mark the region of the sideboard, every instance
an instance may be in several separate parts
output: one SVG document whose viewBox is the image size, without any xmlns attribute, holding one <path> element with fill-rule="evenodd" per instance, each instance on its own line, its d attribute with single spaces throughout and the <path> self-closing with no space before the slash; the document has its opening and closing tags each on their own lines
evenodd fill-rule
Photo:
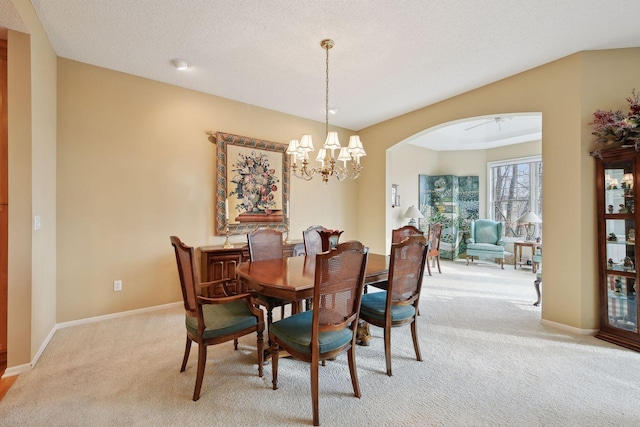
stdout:
<svg viewBox="0 0 640 427">
<path fill-rule="evenodd" d="M 246 243 L 235 244 L 230 248 L 224 248 L 220 245 L 199 247 L 198 249 L 201 253 L 201 281 L 206 282 L 223 278 L 236 277 L 236 266 L 241 262 L 249 260 L 249 249 Z M 295 240 L 290 243 L 284 243 L 283 248 L 285 257 L 304 255 L 304 245 L 302 240 Z"/>
</svg>

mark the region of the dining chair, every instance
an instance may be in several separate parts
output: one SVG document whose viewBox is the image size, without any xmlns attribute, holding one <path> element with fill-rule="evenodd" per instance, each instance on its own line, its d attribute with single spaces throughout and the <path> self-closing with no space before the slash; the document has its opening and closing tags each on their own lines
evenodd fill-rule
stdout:
<svg viewBox="0 0 640 427">
<path fill-rule="evenodd" d="M 427 239 L 423 236 L 411 236 L 399 243 L 392 244 L 390 257 L 388 285 L 385 291 L 371 293 L 363 295 L 360 311 L 360 318 L 370 324 L 384 329 L 384 343 L 387 375 L 392 376 L 391 357 L 391 328 L 410 325 L 414 348 L 417 360 L 422 361 L 419 345 L 416 320 L 427 253 Z"/>
<path fill-rule="evenodd" d="M 407 225 L 400 228 L 392 230 L 392 243 L 399 243 L 407 237 L 417 235 L 423 235 L 424 233 L 416 227 L 411 225 Z"/>
<path fill-rule="evenodd" d="M 306 256 L 315 255 L 322 252 L 322 240 L 319 231 L 327 231 L 327 229 L 320 225 L 314 225 L 309 227 L 303 231 L 303 239 Z"/>
<path fill-rule="evenodd" d="M 432 261 L 434 267 L 437 261 L 438 272 L 441 273 L 440 260 L 440 246 L 442 230 L 442 223 L 433 223 L 429 224 L 428 233 L 427 232 L 429 243 L 428 247 L 427 260 L 426 262 L 429 275 L 431 276 L 431 270 L 430 261 Z"/>
<path fill-rule="evenodd" d="M 196 261 L 193 247 L 186 246 L 177 236 L 171 236 L 170 240 L 175 252 L 186 317 L 185 323 L 187 332 L 186 345 L 180 373 L 185 371 L 189 356 L 192 343 L 196 342 L 198 346 L 198 356 L 196 380 L 193 397 L 193 401 L 197 401 L 200 395 L 207 356 L 207 346 L 221 343 L 233 340 L 237 351 L 238 338 L 256 332 L 257 336 L 258 374 L 262 378 L 264 357 L 263 344 L 263 334 L 265 327 L 262 311 L 256 308 L 249 293 L 236 293 L 236 285 L 234 280 L 224 279 L 200 283 Z M 206 288 L 208 297 L 201 295 Z"/>
<path fill-rule="evenodd" d="M 346 350 L 354 395 L 360 397 L 360 389 L 356 370 L 355 347 L 357 325 L 368 256 L 368 249 L 355 240 L 337 245 L 336 249 L 316 255 L 313 302 L 313 309 L 302 312 L 273 323 L 269 329 L 272 357 L 272 384 L 275 391 L 278 387 L 278 362 L 280 348 L 286 350 L 293 358 L 310 363 L 311 388 L 314 426 L 319 426 L 319 406 L 318 402 L 319 374 L 319 362 L 336 357 Z"/>
<path fill-rule="evenodd" d="M 253 262 L 265 260 L 279 259 L 283 259 L 284 249 L 282 232 L 266 227 L 261 227 L 247 234 L 250 259 Z M 261 293 L 254 294 L 254 299 L 260 305 L 264 306 L 267 312 L 267 329 L 273 320 L 273 309 L 277 307 L 281 307 L 281 317 L 284 317 L 284 307 L 292 301 L 267 296 Z"/>
</svg>

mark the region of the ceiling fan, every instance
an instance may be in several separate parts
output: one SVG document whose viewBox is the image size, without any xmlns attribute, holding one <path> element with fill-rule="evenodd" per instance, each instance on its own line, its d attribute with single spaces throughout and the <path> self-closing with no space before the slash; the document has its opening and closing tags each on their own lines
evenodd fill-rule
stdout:
<svg viewBox="0 0 640 427">
<path fill-rule="evenodd" d="M 494 118 L 486 121 L 472 126 L 465 129 L 465 131 L 468 131 L 472 129 L 492 123 L 496 123 L 498 126 L 498 131 L 500 131 L 500 123 L 512 118 L 513 117 L 505 116 L 497 116 Z"/>
</svg>

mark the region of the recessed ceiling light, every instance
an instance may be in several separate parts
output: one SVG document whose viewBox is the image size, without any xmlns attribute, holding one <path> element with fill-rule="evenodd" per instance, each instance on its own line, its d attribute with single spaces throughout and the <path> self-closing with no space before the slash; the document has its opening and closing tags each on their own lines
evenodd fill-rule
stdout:
<svg viewBox="0 0 640 427">
<path fill-rule="evenodd" d="M 180 59 L 175 58 L 170 60 L 170 63 L 178 70 L 186 70 L 190 68 L 190 64 L 185 61 Z"/>
</svg>

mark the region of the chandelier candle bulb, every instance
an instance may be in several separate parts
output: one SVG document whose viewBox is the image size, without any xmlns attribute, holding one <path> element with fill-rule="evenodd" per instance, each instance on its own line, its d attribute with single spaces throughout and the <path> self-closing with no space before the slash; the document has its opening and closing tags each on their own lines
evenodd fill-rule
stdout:
<svg viewBox="0 0 640 427">
<path fill-rule="evenodd" d="M 228 199 L 229 198 L 225 199 L 225 218 L 228 223 L 229 217 L 229 210 Z"/>
</svg>

